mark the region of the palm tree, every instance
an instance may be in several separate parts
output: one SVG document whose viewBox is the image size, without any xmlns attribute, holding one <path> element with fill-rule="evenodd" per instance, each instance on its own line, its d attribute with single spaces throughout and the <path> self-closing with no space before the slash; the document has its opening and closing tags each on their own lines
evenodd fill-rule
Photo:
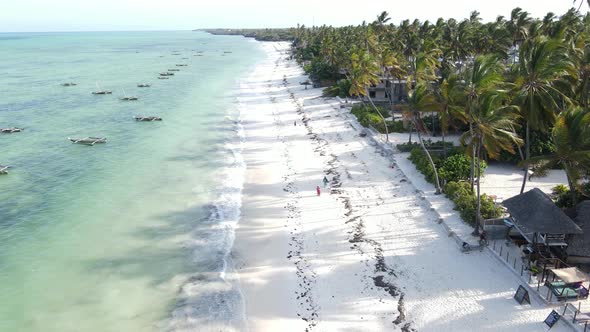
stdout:
<svg viewBox="0 0 590 332">
<path fill-rule="evenodd" d="M 507 25 L 507 29 L 511 35 L 513 50 L 514 53 L 513 58 L 513 63 L 517 62 L 516 61 L 516 53 L 522 43 L 528 36 L 528 26 L 532 20 L 528 15 L 527 11 L 522 11 L 521 7 L 517 7 L 512 10 L 510 19 Z"/>
<path fill-rule="evenodd" d="M 379 78 L 377 74 L 379 71 L 379 66 L 373 57 L 365 50 L 361 49 L 352 54 L 352 69 L 349 74 L 349 78 L 351 85 L 349 93 L 354 96 L 366 96 L 372 106 L 381 118 L 385 129 L 387 142 L 389 142 L 388 130 L 385 118 L 373 102 L 368 91 L 368 87 L 375 85 L 379 82 Z"/>
<path fill-rule="evenodd" d="M 481 167 L 480 162 L 484 154 L 492 158 L 497 158 L 501 151 L 508 151 L 515 154 L 514 146 L 522 143 L 521 139 L 515 134 L 514 124 L 514 120 L 517 115 L 517 107 L 509 105 L 505 107 L 506 101 L 504 94 L 498 91 L 492 90 L 487 92 L 478 99 L 478 106 L 470 116 L 472 123 L 469 131 L 463 134 L 461 138 L 461 142 L 466 145 L 471 145 L 473 151 L 476 151 L 475 157 L 477 161 L 477 188 L 476 195 L 477 197 L 475 226 L 473 234 L 479 234 L 479 227 L 481 215 L 481 192 L 480 188 L 481 172 Z"/>
<path fill-rule="evenodd" d="M 495 56 L 479 56 L 475 58 L 472 66 L 465 76 L 465 84 L 463 90 L 466 100 L 465 116 L 470 127 L 470 132 L 474 134 L 473 127 L 474 115 L 477 114 L 480 103 L 480 98 L 485 94 L 491 91 L 497 90 L 499 85 L 502 81 L 502 67 Z M 475 170 L 476 144 L 470 144 L 471 148 L 472 163 L 471 168 L 470 183 L 472 190 L 474 186 Z M 473 142 L 477 142 L 474 136 L 472 138 Z"/>
<path fill-rule="evenodd" d="M 563 167 L 567 176 L 573 204 L 575 205 L 576 201 L 576 190 L 579 188 L 578 183 L 583 173 L 590 171 L 590 110 L 579 107 L 573 107 L 563 112 L 559 115 L 551 133 L 552 142 L 555 146 L 555 152 L 549 155 L 530 158 L 527 162 L 541 162 L 541 166 L 534 172 L 542 174 L 547 170 L 551 169 L 557 166 Z"/>
<path fill-rule="evenodd" d="M 456 75 L 452 75 L 448 78 L 443 78 L 441 83 L 437 84 L 434 88 L 434 92 L 437 104 L 438 104 L 438 109 L 437 113 L 440 121 L 443 149 L 443 156 L 446 157 L 446 151 L 445 136 L 451 123 L 452 119 L 456 119 L 467 124 L 467 119 L 463 111 L 465 107 L 465 96 L 461 92 L 459 87 L 460 81 Z"/>
<path fill-rule="evenodd" d="M 418 82 L 414 89 L 410 90 L 408 97 L 408 103 L 402 107 L 404 107 L 404 113 L 416 130 L 419 141 L 422 148 L 427 157 L 435 175 L 435 184 L 436 190 L 435 194 L 441 194 L 442 190 L 441 190 L 438 172 L 430 154 L 424 143 L 422 137 L 422 133 L 427 133 L 426 127 L 421 117 L 421 112 L 433 112 L 438 110 L 438 105 L 431 91 L 429 91 L 428 86 L 425 82 Z"/>
<path fill-rule="evenodd" d="M 560 41 L 543 37 L 539 37 L 522 45 L 519 55 L 519 62 L 516 68 L 515 99 L 520 107 L 522 118 L 526 121 L 525 142 L 525 160 L 530 160 L 530 128 L 545 132 L 555 121 L 556 115 L 562 107 L 563 103 L 568 101 L 567 97 L 556 87 L 564 76 L 572 74 L 573 65 Z M 524 192 L 529 168 L 529 164 L 525 162 L 523 181 L 520 193 Z"/>
</svg>

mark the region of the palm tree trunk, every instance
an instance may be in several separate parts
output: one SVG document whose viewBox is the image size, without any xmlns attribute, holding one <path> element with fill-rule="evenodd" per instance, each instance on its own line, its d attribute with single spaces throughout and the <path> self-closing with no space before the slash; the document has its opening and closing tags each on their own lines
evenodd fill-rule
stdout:
<svg viewBox="0 0 590 332">
<path fill-rule="evenodd" d="M 570 177 L 571 172 L 570 167 L 566 165 L 564 165 L 564 169 L 566 174 L 567 179 L 569 188 L 570 188 L 570 193 L 572 200 L 572 207 L 575 207 L 577 203 L 577 196 L 575 183 L 577 183 L 577 182 L 571 175 Z"/>
<path fill-rule="evenodd" d="M 411 144 L 412 142 L 413 125 L 413 124 L 414 123 L 410 122 L 409 127 L 409 139 L 408 144 Z"/>
<path fill-rule="evenodd" d="M 435 176 L 435 185 L 436 189 L 435 194 L 438 195 L 442 193 L 438 174 L 436 167 L 432 159 L 430 154 L 426 148 L 421 135 L 419 128 L 420 127 L 416 125 L 417 130 L 416 130 L 420 144 L 427 157 L 432 168 Z M 414 121 L 416 121 L 419 119 L 419 115 L 414 115 L 415 119 Z M 417 117 L 418 119 L 415 118 Z"/>
<path fill-rule="evenodd" d="M 447 154 L 445 140 L 445 131 L 441 129 L 442 140 L 443 150 L 443 156 L 446 160 L 447 157 Z"/>
<path fill-rule="evenodd" d="M 477 153 L 477 200 L 475 222 L 475 226 L 473 234 L 477 235 L 478 233 L 479 235 L 479 228 L 481 217 L 481 194 L 480 190 L 481 170 L 480 164 L 482 144 L 482 139 L 481 136 L 478 140 Z"/>
<path fill-rule="evenodd" d="M 379 115 L 381 118 L 385 129 L 386 137 L 386 142 L 389 142 L 389 135 L 386 121 L 385 119 L 379 110 L 375 105 L 370 97 L 368 93 L 367 92 L 367 97 L 370 103 L 375 110 Z"/>
<path fill-rule="evenodd" d="M 528 160 L 530 157 L 530 130 L 529 121 L 527 121 L 526 124 L 526 130 L 525 137 L 526 135 L 525 150 L 525 160 Z M 520 193 L 521 194 L 523 193 L 525 188 L 528 177 L 528 175 L 529 167 L 528 162 L 525 161 L 524 170 L 524 174 L 523 181 Z"/>
</svg>

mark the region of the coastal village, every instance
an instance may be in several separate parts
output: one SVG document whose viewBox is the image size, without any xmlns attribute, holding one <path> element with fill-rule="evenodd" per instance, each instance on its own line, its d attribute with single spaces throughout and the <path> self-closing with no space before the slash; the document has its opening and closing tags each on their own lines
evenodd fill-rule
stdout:
<svg viewBox="0 0 590 332">
<path fill-rule="evenodd" d="M 311 175 L 303 187 L 297 154 L 292 154 L 294 131 L 301 130 L 311 140 L 313 151 L 305 160 L 326 159 L 322 172 L 316 175 L 318 197 L 326 192 L 343 206 L 349 245 L 366 257 L 364 273 L 370 280 L 367 287 L 378 289 L 396 299 L 387 305 L 374 304 L 386 313 L 394 307 L 393 327 L 402 331 L 559 330 L 586 331 L 590 316 L 588 293 L 590 283 L 590 207 L 588 177 L 590 166 L 590 115 L 586 101 L 585 55 L 589 48 L 587 17 L 573 10 L 560 17 L 550 14 L 542 21 L 528 17 L 526 12 L 516 7 L 510 19 L 483 24 L 474 12 L 469 20 L 389 24 L 385 11 L 373 23 L 343 28 L 320 27 L 292 29 L 294 42 L 266 44 L 274 63 L 265 92 L 272 101 L 267 114 L 274 119 L 288 173 L 283 176 L 289 203 L 285 206 L 291 237 L 288 259 L 294 262 L 302 289 L 295 291 L 300 309 L 297 313 L 309 330 L 340 330 L 339 322 L 328 322 L 322 307 L 332 308 L 320 294 L 330 293 L 321 287 L 323 255 L 334 251 L 323 243 L 318 218 L 305 212 L 306 208 L 321 209 L 325 218 L 327 206 L 312 203 L 304 191 L 315 191 Z M 496 40 L 479 41 L 476 29 L 506 30 L 506 34 Z M 472 29 L 461 54 L 452 43 L 465 32 L 460 29 Z M 416 261 L 430 261 L 422 272 L 431 276 L 400 276 L 415 273 Z M 382 330 L 368 318 L 366 324 L 353 329 Z M 404 273 L 402 256 L 413 256 L 415 260 Z M 423 214 L 399 214 L 419 205 Z M 263 122 L 260 110 L 255 121 L 244 115 L 246 133 L 249 121 Z M 243 284 L 250 283 L 249 273 L 240 273 Z M 251 323 L 264 329 L 274 325 L 265 325 L 253 318 Z M 431 236 L 414 232 L 417 224 Z M 250 208 L 245 203 L 244 219 L 248 221 Z M 317 241 L 309 250 L 310 232 Z M 433 246 L 432 237 L 445 244 Z M 305 251 L 313 251 L 317 258 L 306 256 Z M 483 304 L 482 295 L 494 304 Z M 327 221 L 325 231 L 334 231 Z M 436 40 L 445 40 L 446 49 Z"/>
</svg>

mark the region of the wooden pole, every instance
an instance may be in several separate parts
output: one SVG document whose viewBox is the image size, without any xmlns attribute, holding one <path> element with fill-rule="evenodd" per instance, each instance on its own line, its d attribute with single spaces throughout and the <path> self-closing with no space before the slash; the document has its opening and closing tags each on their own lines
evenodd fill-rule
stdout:
<svg viewBox="0 0 590 332">
<path fill-rule="evenodd" d="M 516 256 L 514 259 L 513 267 L 515 270 L 516 262 Z"/>
</svg>

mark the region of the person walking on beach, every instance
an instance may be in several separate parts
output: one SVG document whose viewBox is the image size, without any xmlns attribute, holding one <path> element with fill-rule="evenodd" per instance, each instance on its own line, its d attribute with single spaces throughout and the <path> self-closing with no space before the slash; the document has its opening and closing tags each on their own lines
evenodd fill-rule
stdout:
<svg viewBox="0 0 590 332">
<path fill-rule="evenodd" d="M 319 185 L 317 186 L 316 187 L 317 196 L 320 196 L 321 192 L 320 186 Z"/>
<path fill-rule="evenodd" d="M 329 182 L 329 181 L 325 175 L 323 179 L 324 187 L 325 188 L 326 188 Z"/>
</svg>

